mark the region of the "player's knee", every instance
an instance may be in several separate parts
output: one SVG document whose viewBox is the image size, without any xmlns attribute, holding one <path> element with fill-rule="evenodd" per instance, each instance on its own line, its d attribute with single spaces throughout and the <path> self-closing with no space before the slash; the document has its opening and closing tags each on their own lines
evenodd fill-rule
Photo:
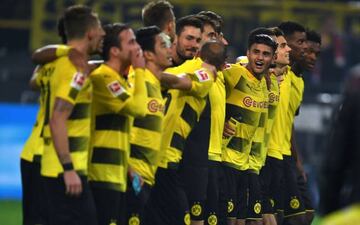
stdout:
<svg viewBox="0 0 360 225">
<path fill-rule="evenodd" d="M 314 212 L 306 212 L 305 217 L 305 225 L 311 225 L 312 222 L 314 218 Z"/>
<path fill-rule="evenodd" d="M 283 225 L 305 225 L 305 214 L 301 215 L 298 215 L 290 217 L 284 219 L 284 221 Z"/>
<path fill-rule="evenodd" d="M 246 223 L 246 225 L 262 225 L 263 224 L 263 220 L 247 220 Z"/>
</svg>

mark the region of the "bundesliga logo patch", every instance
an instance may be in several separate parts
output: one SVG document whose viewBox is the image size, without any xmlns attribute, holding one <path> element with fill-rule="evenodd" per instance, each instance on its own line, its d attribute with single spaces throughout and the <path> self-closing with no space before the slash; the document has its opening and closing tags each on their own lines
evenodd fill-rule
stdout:
<svg viewBox="0 0 360 225">
<path fill-rule="evenodd" d="M 85 82 L 86 78 L 82 73 L 78 72 L 76 73 L 75 73 L 71 82 L 71 87 L 77 90 L 81 90 L 81 89 L 83 86 Z"/>
<path fill-rule="evenodd" d="M 117 97 L 121 95 L 127 91 L 121 86 L 121 85 L 118 81 L 114 81 L 107 85 L 107 86 L 111 94 L 115 97 Z"/>
<path fill-rule="evenodd" d="M 197 70 L 196 72 L 195 70 L 195 75 L 196 75 L 200 82 L 204 82 L 210 80 L 210 77 L 208 73 L 204 70 Z"/>
</svg>

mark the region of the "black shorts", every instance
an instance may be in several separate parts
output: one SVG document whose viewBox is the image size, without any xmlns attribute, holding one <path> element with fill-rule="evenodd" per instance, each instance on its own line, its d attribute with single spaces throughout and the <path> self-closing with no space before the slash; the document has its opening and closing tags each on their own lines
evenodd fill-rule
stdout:
<svg viewBox="0 0 360 225">
<path fill-rule="evenodd" d="M 207 194 L 207 198 L 205 204 L 205 224 L 210 224 L 208 225 L 217 224 L 213 221 L 219 222 L 220 218 L 225 216 L 224 212 L 221 217 L 220 215 L 220 211 L 224 211 L 225 210 L 220 210 L 220 204 L 219 206 L 220 196 L 220 186 L 223 182 L 223 176 L 222 171 L 221 162 L 220 162 L 209 160 L 208 175 Z M 224 206 L 226 206 L 225 203 Z"/>
<path fill-rule="evenodd" d="M 181 180 L 184 185 L 184 190 L 186 194 L 188 201 L 190 212 L 190 216 L 191 220 L 199 221 L 204 220 L 205 211 L 204 207 L 207 195 L 208 175 L 208 166 L 193 165 L 187 164 L 182 164 L 179 169 L 180 175 Z"/>
<path fill-rule="evenodd" d="M 158 225 L 167 225 L 171 224 L 176 225 L 182 225 L 190 223 L 190 219 L 188 202 L 178 171 L 175 169 L 170 169 L 158 168 L 155 177 L 155 184 L 151 190 L 150 196 L 145 207 L 144 216 L 144 224 L 151 225 L 157 224 Z"/>
<path fill-rule="evenodd" d="M 260 174 L 260 181 L 263 200 L 262 203 L 262 208 L 263 214 L 272 214 L 277 213 L 278 210 L 283 210 L 283 203 L 281 195 L 282 195 L 281 185 L 281 181 L 283 176 L 283 162 L 282 160 L 267 156 L 265 166 L 261 169 Z"/>
<path fill-rule="evenodd" d="M 262 218 L 262 200 L 261 189 L 259 179 L 259 175 L 256 174 L 251 172 L 248 172 L 248 181 L 249 185 L 248 190 L 248 196 L 247 215 L 246 219 L 249 220 L 261 220 Z"/>
<path fill-rule="evenodd" d="M 247 207 L 248 185 L 248 173 L 245 171 L 241 171 L 233 168 L 223 164 L 224 184 L 224 191 L 226 196 L 227 202 L 227 217 L 229 218 L 246 219 L 247 215 Z"/>
<path fill-rule="evenodd" d="M 311 194 L 309 191 L 308 184 L 305 180 L 301 173 L 297 170 L 298 171 L 297 180 L 297 184 L 302 198 L 304 203 L 305 210 L 308 212 L 313 212 L 314 210 L 314 208 L 312 199 Z"/>
<path fill-rule="evenodd" d="M 50 214 L 49 213 L 50 224 L 53 225 L 98 225 L 97 220 L 95 207 L 93 197 L 87 181 L 87 177 L 81 175 L 80 177 L 82 184 L 82 192 L 80 196 L 75 197 L 71 197 L 65 194 L 66 190 L 63 177 L 59 176 L 58 178 L 43 177 L 44 184 L 47 198 L 49 203 L 48 207 Z"/>
<path fill-rule="evenodd" d="M 145 183 L 143 185 L 139 193 L 135 193 L 131 183 L 130 184 L 130 179 L 128 179 L 128 183 L 126 195 L 126 199 L 127 205 L 126 204 L 127 216 L 127 220 L 126 224 L 134 224 L 138 225 L 143 224 L 144 212 L 145 205 L 149 198 L 151 190 L 151 186 L 149 184 Z"/>
<path fill-rule="evenodd" d="M 103 188 L 97 187 L 90 182 L 90 185 L 94 200 L 97 213 L 98 223 L 100 225 L 105 225 L 113 223 L 120 224 L 125 224 L 126 219 L 126 208 L 125 193 L 119 191 Z"/>
<path fill-rule="evenodd" d="M 283 179 L 282 186 L 283 194 L 284 214 L 284 218 L 294 216 L 305 213 L 305 207 L 297 182 L 297 177 L 298 173 L 297 171 L 295 159 L 291 156 L 287 156 L 283 155 Z"/>
<path fill-rule="evenodd" d="M 44 186 L 43 179 L 40 174 L 40 169 L 41 165 L 40 162 L 30 162 L 26 160 L 22 159 L 20 164 L 21 168 L 22 192 L 22 205 L 23 225 L 43 224 L 44 225 L 48 224 L 48 218 L 47 205 Z"/>
</svg>

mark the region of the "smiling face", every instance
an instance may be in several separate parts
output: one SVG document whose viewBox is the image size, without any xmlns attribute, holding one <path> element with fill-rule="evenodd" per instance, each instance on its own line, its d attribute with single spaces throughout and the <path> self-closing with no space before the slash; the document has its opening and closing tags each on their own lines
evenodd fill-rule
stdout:
<svg viewBox="0 0 360 225">
<path fill-rule="evenodd" d="M 101 53 L 103 45 L 103 37 L 105 36 L 105 32 L 102 27 L 99 19 L 96 17 L 97 18 L 96 25 L 93 26 L 89 31 L 90 49 L 90 53 Z"/>
<path fill-rule="evenodd" d="M 276 38 L 278 46 L 277 48 L 276 57 L 275 63 L 278 65 L 283 66 L 289 65 L 290 61 L 289 55 L 291 50 L 291 49 L 288 45 L 284 37 L 285 36 L 279 36 Z"/>
<path fill-rule="evenodd" d="M 259 79 L 263 76 L 264 73 L 268 70 L 273 59 L 274 55 L 273 49 L 269 46 L 264 44 L 253 43 L 247 53 L 247 55 L 249 62 L 246 67 L 251 73 Z"/>
<path fill-rule="evenodd" d="M 169 38 L 163 33 L 159 33 L 161 34 L 156 35 L 155 39 L 154 54 L 154 63 L 162 70 L 163 70 L 171 66 L 172 65 L 171 48 L 171 43 Z"/>
<path fill-rule="evenodd" d="M 184 60 L 191 59 L 195 56 L 198 51 L 200 47 L 201 40 L 202 34 L 200 28 L 199 28 L 192 26 L 185 26 L 182 31 L 177 37 L 176 50 L 178 57 Z"/>
</svg>

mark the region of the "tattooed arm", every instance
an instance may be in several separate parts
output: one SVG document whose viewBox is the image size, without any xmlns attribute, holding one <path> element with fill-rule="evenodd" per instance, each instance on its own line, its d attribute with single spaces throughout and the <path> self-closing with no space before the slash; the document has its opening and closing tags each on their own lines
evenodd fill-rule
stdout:
<svg viewBox="0 0 360 225">
<path fill-rule="evenodd" d="M 53 140 L 54 146 L 60 162 L 63 166 L 72 164 L 69 147 L 68 135 L 67 130 L 66 123 L 73 109 L 73 105 L 67 101 L 60 98 L 56 98 L 55 101 L 53 113 L 50 122 L 51 135 Z M 66 189 L 66 193 L 70 195 L 79 195 L 82 191 L 82 186 L 81 181 L 79 176 L 74 169 L 64 169 L 64 178 Z"/>
</svg>

